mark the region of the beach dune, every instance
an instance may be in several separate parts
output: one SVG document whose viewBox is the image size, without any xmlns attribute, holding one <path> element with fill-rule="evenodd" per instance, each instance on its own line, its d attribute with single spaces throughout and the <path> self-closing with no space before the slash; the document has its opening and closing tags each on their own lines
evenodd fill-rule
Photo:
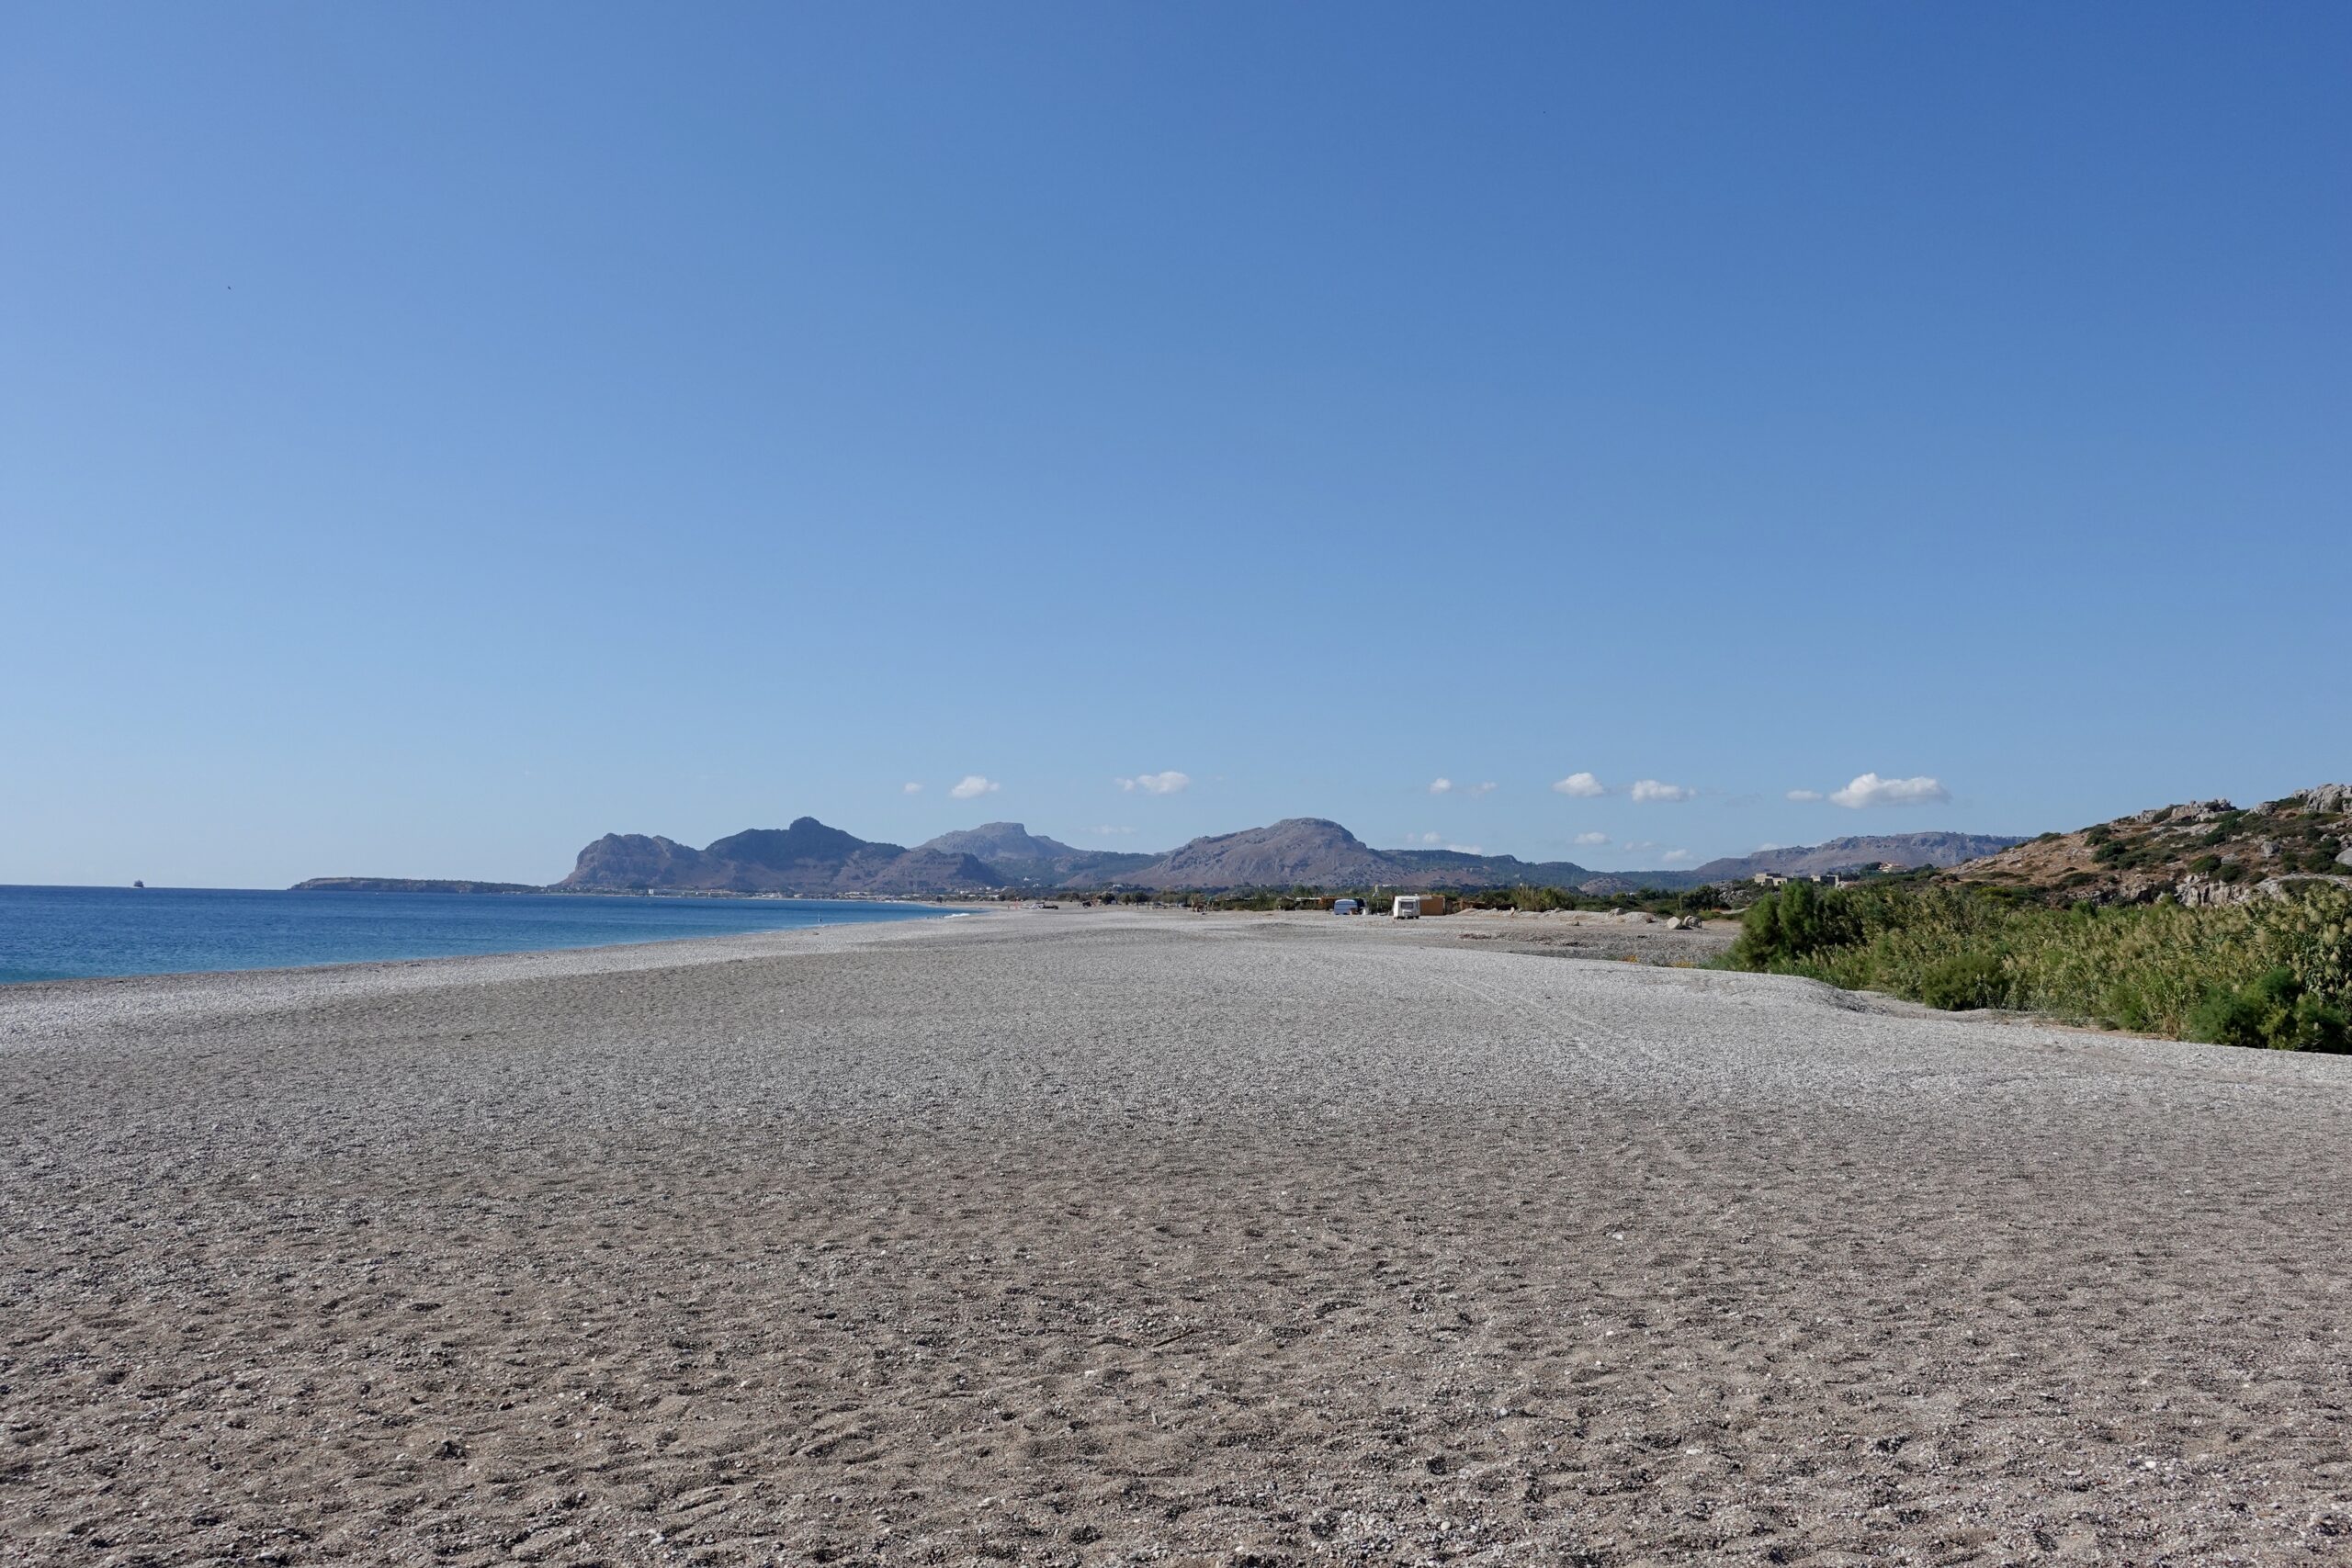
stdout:
<svg viewBox="0 0 2352 1568">
<path fill-rule="evenodd" d="M 2352 1064 L 1921 1013 L 1794 980 L 1515 953 L 1467 925 L 1071 909 L 560 954 L 0 990 L 0 1563 L 1477 1562 L 2310 1562 L 2351 1555 Z"/>
</svg>

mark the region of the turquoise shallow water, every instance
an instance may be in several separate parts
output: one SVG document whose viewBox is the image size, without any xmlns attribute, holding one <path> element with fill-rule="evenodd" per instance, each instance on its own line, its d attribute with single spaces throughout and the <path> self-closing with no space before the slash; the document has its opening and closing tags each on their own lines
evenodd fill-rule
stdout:
<svg viewBox="0 0 2352 1568">
<path fill-rule="evenodd" d="M 814 926 L 936 918 L 949 911 L 922 906 L 831 900 L 673 898 L 624 897 L 0 886 L 0 984 L 51 979 L 199 971 L 238 970 L 578 948 Z"/>
</svg>

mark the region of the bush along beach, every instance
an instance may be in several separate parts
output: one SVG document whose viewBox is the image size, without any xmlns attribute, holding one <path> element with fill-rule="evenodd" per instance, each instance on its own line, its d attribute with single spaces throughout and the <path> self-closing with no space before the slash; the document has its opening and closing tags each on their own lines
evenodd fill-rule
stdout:
<svg viewBox="0 0 2352 1568">
<path fill-rule="evenodd" d="M 1799 882 L 1750 906 L 1726 967 L 1811 976 L 1849 989 L 1881 991 L 1948 1010 L 1999 1008 L 2172 1037 L 2240 1045 L 2341 1053 L 2352 1047 L 2352 891 L 2334 885 L 2229 906 L 2052 907 L 1981 889 L 1895 884 L 1826 891 Z"/>
</svg>

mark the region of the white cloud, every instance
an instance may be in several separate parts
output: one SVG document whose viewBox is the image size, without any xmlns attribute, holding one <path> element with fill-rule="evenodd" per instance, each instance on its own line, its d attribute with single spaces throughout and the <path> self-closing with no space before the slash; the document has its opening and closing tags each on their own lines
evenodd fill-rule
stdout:
<svg viewBox="0 0 2352 1568">
<path fill-rule="evenodd" d="M 1628 851 L 1641 851 L 1656 848 L 1656 842 L 1647 840 L 1626 840 L 1620 842 L 1619 849 Z"/>
<path fill-rule="evenodd" d="M 1480 846 L 1471 844 L 1449 843 L 1444 847 L 1451 852 L 1480 856 L 1484 852 Z"/>
<path fill-rule="evenodd" d="M 910 781 L 905 784 L 902 788 L 902 794 L 911 795 L 922 793 L 924 787 L 922 783 Z"/>
<path fill-rule="evenodd" d="M 1464 786 L 1464 791 L 1474 797 L 1482 796 L 1495 790 L 1498 785 L 1494 782 L 1489 781 Z"/>
<path fill-rule="evenodd" d="M 1663 863 L 1673 864 L 1687 862 L 1692 858 L 1690 852 L 1683 849 L 1676 849 L 1666 852 L 1660 858 Z"/>
<path fill-rule="evenodd" d="M 1436 832 L 1427 832 L 1418 836 L 1419 841 L 1425 844 L 1434 845 L 1442 842 L 1442 835 Z"/>
<path fill-rule="evenodd" d="M 1629 794 L 1634 802 L 1681 802 L 1692 798 L 1697 792 L 1688 787 L 1664 783 L 1652 779 L 1645 779 L 1635 782 Z"/>
<path fill-rule="evenodd" d="M 1432 795 L 1444 795 L 1452 792 L 1455 786 L 1449 778 L 1440 777 L 1433 780 L 1429 786 L 1429 792 Z"/>
<path fill-rule="evenodd" d="M 1808 789 L 1793 789 L 1787 792 L 1786 797 L 1791 801 L 1803 803 L 1818 802 L 1826 798 L 1821 791 Z"/>
<path fill-rule="evenodd" d="M 952 797 L 958 800 L 969 800 L 999 790 L 1001 784 L 977 773 L 966 776 L 951 788 L 949 792 Z"/>
<path fill-rule="evenodd" d="M 1905 779 L 1885 779 L 1868 772 L 1827 797 L 1836 804 L 1849 808 L 1944 803 L 1951 799 L 1950 792 L 1935 778 L 1921 775 Z"/>
<path fill-rule="evenodd" d="M 1784 847 L 1776 842 L 1766 842 L 1758 845 L 1754 852 L 1761 853 L 1778 850 Z"/>
<path fill-rule="evenodd" d="M 1585 798 L 1598 797 L 1607 793 L 1606 786 L 1590 772 L 1577 772 L 1555 783 L 1550 787 L 1555 792 L 1573 797 Z"/>
<path fill-rule="evenodd" d="M 1164 772 L 1121 778 L 1116 781 L 1122 790 L 1129 792 L 1140 791 L 1155 795 L 1168 795 L 1183 792 L 1192 782 L 1190 776 L 1179 771 L 1170 770 Z"/>
<path fill-rule="evenodd" d="M 1575 844 L 1581 846 L 1592 846 L 1604 844 L 1609 841 L 1609 835 L 1600 831 L 1589 831 L 1576 835 L 1573 840 Z"/>
</svg>

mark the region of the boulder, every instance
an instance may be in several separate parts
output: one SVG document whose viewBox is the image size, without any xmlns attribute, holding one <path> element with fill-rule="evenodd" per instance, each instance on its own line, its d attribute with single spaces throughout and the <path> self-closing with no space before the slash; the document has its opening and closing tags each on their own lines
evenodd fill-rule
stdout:
<svg viewBox="0 0 2352 1568">
<path fill-rule="evenodd" d="M 2352 811 L 2352 784 L 2338 783 L 2318 785 L 2303 793 L 2303 805 L 2306 809 L 2316 812 L 2338 812 Z"/>
<path fill-rule="evenodd" d="M 2292 876 L 2266 878 L 2254 886 L 2252 891 L 2255 896 L 2265 897 L 2282 897 L 2292 892 L 2304 890 L 2322 885 L 2352 889 L 2352 876 L 2339 876 L 2321 874 L 2297 874 Z"/>
<path fill-rule="evenodd" d="M 2192 874 L 2182 878 L 2172 889 L 2176 900 L 2182 906 L 2192 908 L 2211 908 L 2246 902 L 2254 890 L 2240 885 L 2224 883 L 2199 874 Z"/>
</svg>

